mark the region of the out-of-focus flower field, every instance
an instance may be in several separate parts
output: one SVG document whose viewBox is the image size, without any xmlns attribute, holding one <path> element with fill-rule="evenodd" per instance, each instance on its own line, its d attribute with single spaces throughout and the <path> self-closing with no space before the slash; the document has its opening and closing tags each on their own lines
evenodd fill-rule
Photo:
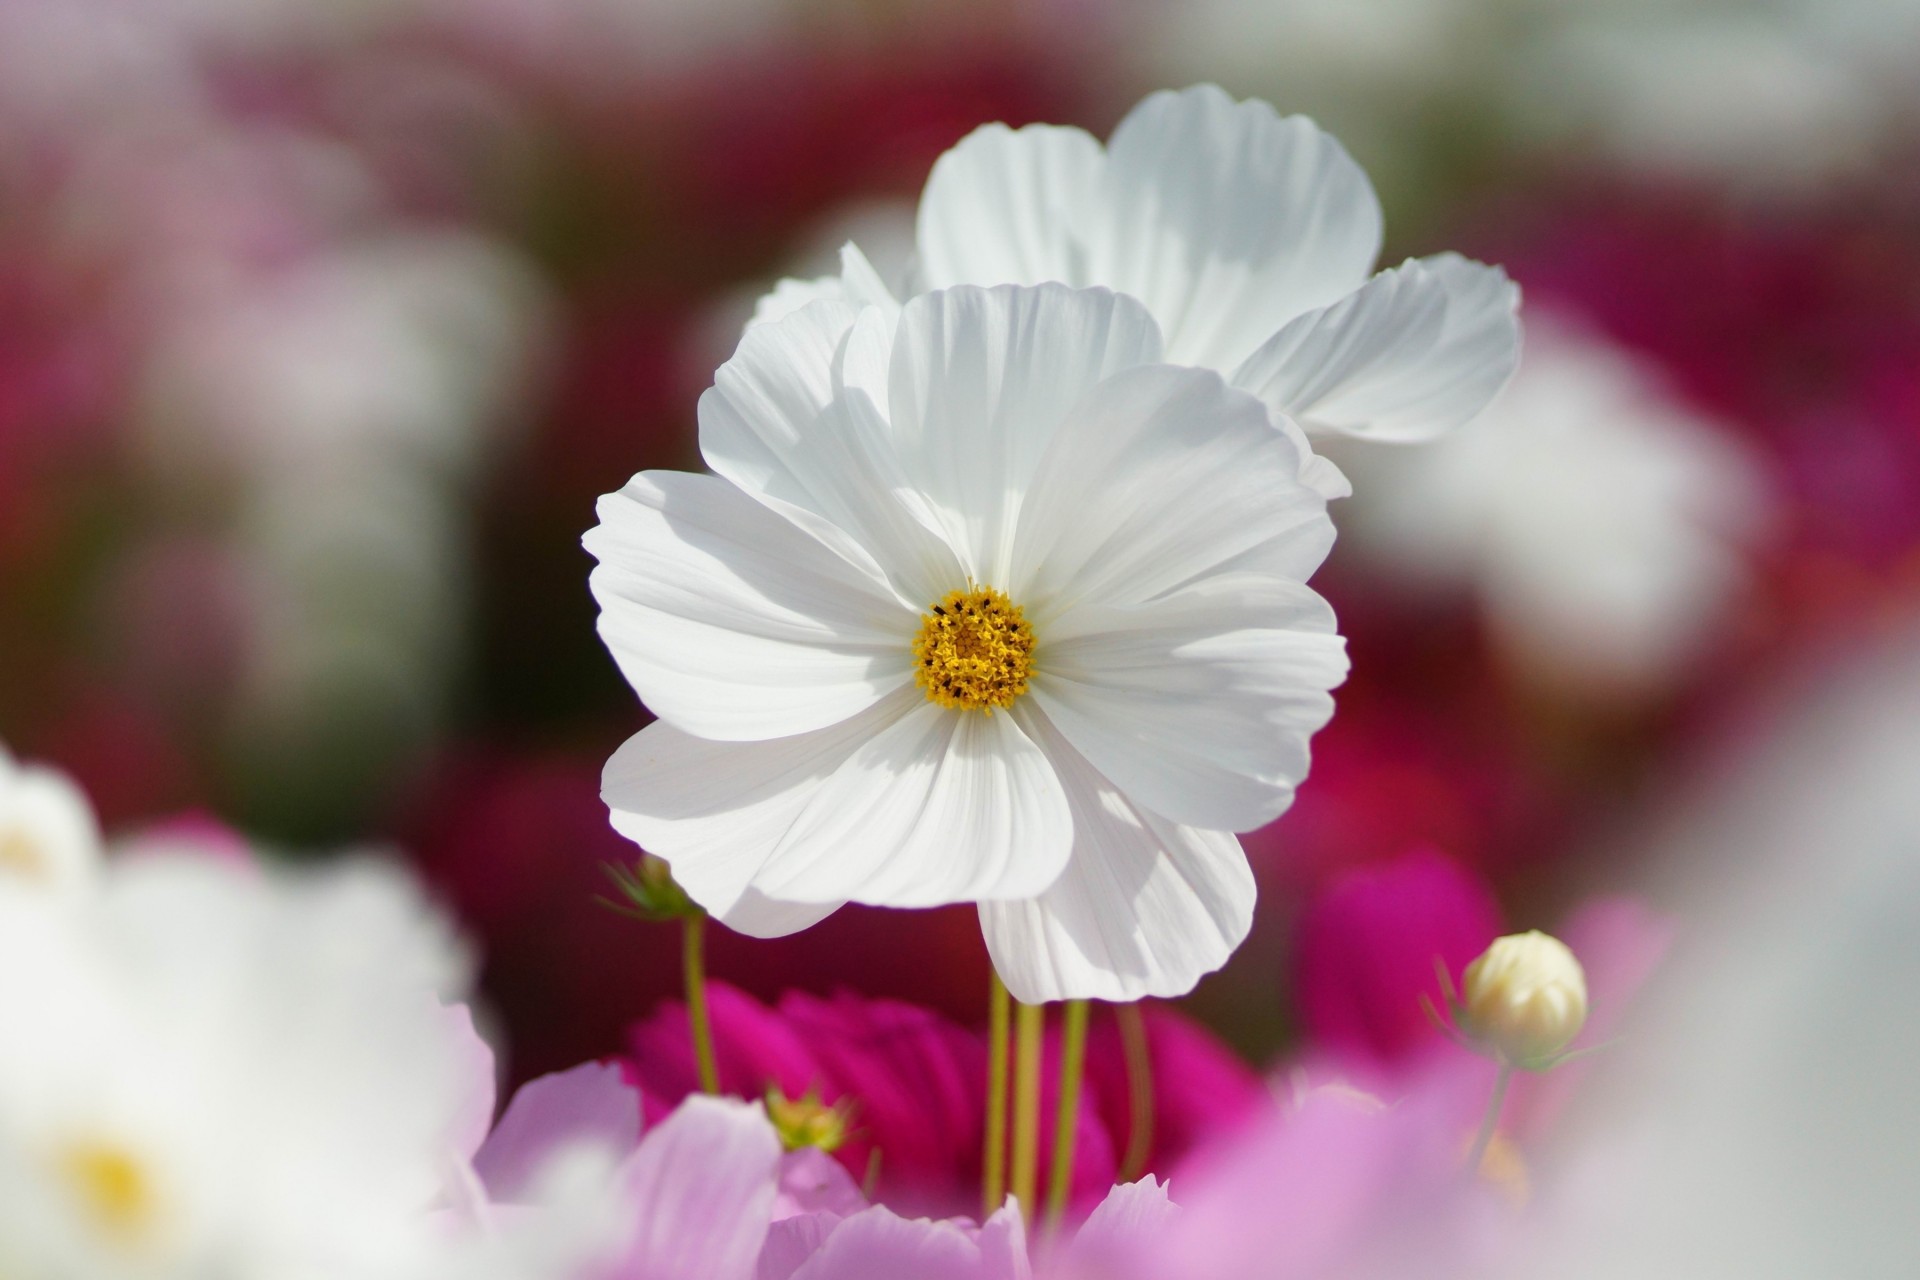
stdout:
<svg viewBox="0 0 1920 1280">
<path fill-rule="evenodd" d="M 700 469 L 695 406 L 774 282 L 833 271 L 849 238 L 895 282 L 914 253 L 914 204 L 937 157 L 985 122 L 1078 124 L 1102 139 L 1149 90 L 1206 82 L 1316 118 L 1369 173 L 1386 212 L 1385 265 L 1450 249 L 1505 268 L 1523 291 L 1521 368 L 1484 415 L 1431 444 L 1325 443 L 1355 492 L 1329 506 L 1338 540 L 1312 585 L 1331 603 L 1352 664 L 1290 811 L 1244 839 L 1260 894 L 1248 940 L 1188 997 L 1143 1007 L 1160 1096 L 1151 1140 L 1138 1134 L 1121 1021 L 1094 1004 L 1072 1198 L 1082 1214 L 1122 1182 L 1210 1151 L 1189 1185 L 1310 1178 L 1231 1147 L 1273 1095 L 1438 1078 L 1421 1103 L 1478 1116 L 1493 1067 L 1450 1042 L 1425 1010 L 1497 934 L 1547 929 L 1580 955 L 1592 999 L 1588 1058 L 1515 1085 L 1507 1134 L 1538 1191 L 1548 1143 L 1729 1089 L 1769 1117 L 1726 1109 L 1714 1142 L 1807 1104 L 1826 1132 L 1763 1149 L 1815 1163 L 1871 1148 L 1862 1111 L 1808 1097 L 1889 1071 L 1899 1037 L 1806 1064 L 1782 1050 L 1774 1087 L 1742 1075 L 1763 1025 L 1712 994 L 1771 982 L 1780 1034 L 1832 1046 L 1812 974 L 1843 987 L 1916 970 L 1911 936 L 1889 960 L 1851 909 L 1916 921 L 1920 816 L 1884 763 L 1920 757 L 1911 706 L 1920 612 L 1920 9 L 1906 0 L 1615 0 L 1574 7 L 1533 0 L 1124 0 L 709 0 L 8 0 L 0 10 L 0 744 L 74 778 L 112 838 L 219 824 L 293 864 L 370 850 L 413 866 L 480 960 L 475 1013 L 508 1087 L 596 1058 L 618 1062 L 653 1127 L 700 1085 L 682 1003 L 681 932 L 613 909 L 639 850 L 609 825 L 601 769 L 650 717 L 599 639 L 582 540 L 600 497 L 647 468 Z M 727 1090 L 853 1103 L 841 1165 L 904 1214 L 977 1211 L 990 965 L 972 905 L 903 912 L 854 905 L 777 940 L 706 930 L 716 1046 Z M 1598 1156 L 1559 1184 L 1575 1200 L 1609 1177 Z M 1882 1188 L 1920 1186 L 1909 1156 L 1872 1171 Z M 1912 985 L 1884 995 L 1883 1017 L 1914 1026 Z M 1661 1218 L 1680 1275 L 1692 1238 Z M 1911 1099 L 1884 1131 L 1920 1134 Z M 1259 1274 L 1223 1252 L 1217 1274 Z"/>
</svg>

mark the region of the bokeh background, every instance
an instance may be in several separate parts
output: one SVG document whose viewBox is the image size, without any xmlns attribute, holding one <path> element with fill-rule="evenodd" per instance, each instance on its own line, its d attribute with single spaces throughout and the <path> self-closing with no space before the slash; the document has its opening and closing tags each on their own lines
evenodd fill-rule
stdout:
<svg viewBox="0 0 1920 1280">
<path fill-rule="evenodd" d="M 821 273 L 849 235 L 884 266 L 910 249 L 912 203 L 935 156 L 984 121 L 1078 123 L 1102 135 L 1146 91 L 1207 80 L 1319 118 L 1371 172 L 1387 210 L 1387 261 L 1453 248 L 1505 265 L 1525 288 L 1529 354 L 1505 400 L 1460 438 L 1431 448 L 1339 450 L 1357 486 L 1320 586 L 1338 608 L 1355 666 L 1293 812 L 1247 841 L 1263 890 L 1254 937 L 1184 1005 L 1256 1063 L 1318 1029 L 1300 997 L 1304 926 L 1379 867 L 1435 857 L 1490 887 L 1509 926 L 1554 926 L 1582 903 L 1629 891 L 1666 909 L 1651 831 L 1749 751 L 1770 707 L 1912 629 L 1920 608 L 1920 6 L 1909 0 L 981 0 L 5 0 L 0 5 L 0 742 L 73 772 L 120 832 L 195 811 L 218 815 L 298 859 L 371 843 L 414 860 L 484 946 L 486 995 L 518 1078 L 611 1052 L 678 982 L 678 936 L 607 910 L 605 864 L 632 859 L 596 797 L 601 762 L 646 716 L 598 644 L 580 542 L 598 496 L 645 467 L 696 467 L 694 406 L 760 291 L 783 274 Z M 713 974 L 760 996 L 848 987 L 983 1018 L 987 967 L 972 913 L 847 910 L 801 937 L 713 940 Z"/>
</svg>

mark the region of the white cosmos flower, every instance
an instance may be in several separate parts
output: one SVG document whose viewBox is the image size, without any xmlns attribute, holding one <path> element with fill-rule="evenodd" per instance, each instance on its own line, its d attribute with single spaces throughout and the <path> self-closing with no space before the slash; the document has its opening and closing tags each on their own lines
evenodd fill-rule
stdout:
<svg viewBox="0 0 1920 1280">
<path fill-rule="evenodd" d="M 1499 269 L 1446 253 L 1373 274 L 1383 237 L 1381 208 L 1366 175 L 1338 143 L 1304 116 L 1283 117 L 1261 100 L 1236 102 L 1215 85 L 1152 94 L 1127 114 L 1106 147 L 1077 127 L 988 125 L 974 131 L 936 162 L 918 208 L 916 289 L 1050 282 L 1107 287 L 1143 301 L 1165 334 L 1168 361 L 1216 370 L 1310 432 L 1398 442 L 1430 439 L 1471 419 L 1497 394 L 1518 361 L 1518 290 Z M 785 283 L 762 301 L 755 320 L 763 323 L 821 296 L 895 307 L 893 292 L 850 244 L 839 277 Z"/>
<path fill-rule="evenodd" d="M 648 471 L 599 503 L 600 524 L 587 535 L 602 637 L 657 719 L 608 762 L 603 789 L 617 829 L 664 858 L 695 900 L 739 931 L 770 937 L 808 926 L 848 901 L 905 908 L 977 900 L 998 971 L 1021 1000 L 1178 994 L 1225 960 L 1248 930 L 1255 886 L 1233 832 L 1262 826 L 1287 808 L 1347 664 L 1329 607 L 1303 584 L 1332 544 L 1324 499 L 1302 476 L 1314 460 L 1299 432 L 1211 372 L 1164 365 L 1162 334 L 1144 307 L 1121 294 L 1053 286 L 945 290 L 916 297 L 895 315 L 828 299 L 749 331 L 700 404 L 701 451 L 717 476 Z"/>
<path fill-rule="evenodd" d="M 0 1275 L 80 1280 L 349 1279 L 400 1276 L 430 1255 L 429 1212 L 449 1166 L 472 1152 L 473 1039 L 463 1011 L 443 1009 L 434 997 L 460 981 L 464 962 L 445 925 L 397 870 L 358 862 L 299 877 L 228 859 L 133 849 L 107 866 L 96 892 L 58 912 L 25 893 L 0 891 L 0 1241 Z"/>
<path fill-rule="evenodd" d="M 101 835 L 92 807 L 77 786 L 62 773 L 44 766 L 18 764 L 0 745 L 0 891 L 22 891 L 55 900 L 72 901 L 84 898 L 96 884 L 101 862 Z"/>
</svg>

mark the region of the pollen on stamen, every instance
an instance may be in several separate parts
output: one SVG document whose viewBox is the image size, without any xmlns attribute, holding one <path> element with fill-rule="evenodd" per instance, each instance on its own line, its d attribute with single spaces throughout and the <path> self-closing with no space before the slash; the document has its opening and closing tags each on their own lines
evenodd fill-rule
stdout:
<svg viewBox="0 0 1920 1280">
<path fill-rule="evenodd" d="M 1020 609 L 1003 593 L 987 586 L 953 591 L 930 607 L 912 647 L 916 662 L 915 679 L 930 701 L 942 706 L 987 712 L 1011 706 L 1027 690 L 1034 668 L 1035 635 Z"/>
</svg>

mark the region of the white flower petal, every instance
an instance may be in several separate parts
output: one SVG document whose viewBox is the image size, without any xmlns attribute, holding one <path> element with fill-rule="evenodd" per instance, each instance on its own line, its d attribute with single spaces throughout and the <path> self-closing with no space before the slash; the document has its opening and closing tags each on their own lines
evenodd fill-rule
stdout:
<svg viewBox="0 0 1920 1280">
<path fill-rule="evenodd" d="M 92 806 L 78 786 L 64 774 L 44 766 L 16 764 L 0 746 L 0 891 L 19 889 L 71 902 L 83 901 L 98 883 L 103 858 L 101 833 Z"/>
<path fill-rule="evenodd" d="M 860 306 L 877 308 L 889 319 L 897 318 L 901 304 L 878 270 L 854 242 L 850 241 L 841 247 L 842 279 L 846 296 Z"/>
<path fill-rule="evenodd" d="M 1176 822 L 1218 830 L 1250 831 L 1284 813 L 1309 766 L 1308 739 L 1330 719 L 1334 705 L 1328 691 L 1344 679 L 1349 664 L 1329 606 L 1305 585 L 1254 575 L 1231 575 L 1140 605 L 1080 607 L 1059 620 L 1044 639 L 1030 697 L 1065 738 L 1132 800 Z"/>
<path fill-rule="evenodd" d="M 716 372 L 714 384 L 699 401 L 701 453 L 714 471 L 803 526 L 850 561 L 876 564 L 915 609 L 950 588 L 959 564 L 930 526 L 936 523 L 902 477 L 888 429 L 877 407 L 856 395 L 842 395 L 837 372 L 849 335 L 877 330 L 892 336 L 887 313 L 876 308 L 864 311 L 851 301 L 817 302 L 773 323 L 749 327 L 734 356 Z"/>
<path fill-rule="evenodd" d="M 1091 260 L 1085 281 L 1114 288 L 1144 301 L 1166 333 L 1169 360 L 1229 371 L 1290 319 L 1343 297 L 1366 281 L 1379 251 L 1382 233 L 1381 210 L 1366 175 L 1337 142 L 1306 117 L 1281 117 L 1264 101 L 1236 102 L 1217 86 L 1151 94 L 1123 120 L 1110 140 L 1104 192 L 1083 232 Z"/>
<path fill-rule="evenodd" d="M 787 936 L 811 927 L 839 910 L 846 902 L 806 903 L 787 902 L 767 897 L 756 889 L 749 887 L 730 910 L 718 917 L 729 929 L 744 935 L 763 939 Z"/>
<path fill-rule="evenodd" d="M 785 277 L 779 280 L 771 290 L 756 300 L 753 312 L 747 323 L 746 329 L 774 323 L 799 312 L 815 302 L 844 303 L 849 301 L 846 288 L 840 275 L 806 278 Z"/>
<path fill-rule="evenodd" d="M 781 1149 L 778 1137 L 759 1104 L 695 1095 L 686 1099 L 664 1122 L 647 1134 L 623 1171 L 635 1213 L 633 1246 L 615 1274 L 658 1280 L 751 1280 L 768 1231 Z"/>
<path fill-rule="evenodd" d="M 814 733 L 756 742 L 718 742 L 692 736 L 660 720 L 623 743 L 604 768 L 602 790 L 615 830 L 670 863 L 677 882 L 699 904 L 737 930 L 759 936 L 774 936 L 806 927 L 830 911 L 811 904 L 804 911 L 820 913 L 805 920 L 787 904 L 767 904 L 748 887 L 774 849 L 823 784 L 861 745 L 909 710 L 925 702 L 916 689 L 904 689 L 857 716 Z M 800 920 L 785 930 L 776 925 L 795 918 Z"/>
<path fill-rule="evenodd" d="M 891 315 L 897 315 L 900 304 L 872 264 L 854 243 L 848 241 L 840 251 L 842 269 L 839 275 L 806 279 L 782 278 L 770 292 L 758 299 L 747 327 L 772 323 L 798 312 L 814 302 L 821 301 L 879 307 Z"/>
<path fill-rule="evenodd" d="M 855 901 L 878 906 L 913 907 L 1033 895 L 1052 882 L 1065 862 L 1074 836 L 1065 800 L 1047 757 L 1008 715 L 944 709 L 925 700 L 866 741 L 815 791 L 753 882 L 768 898 L 797 902 Z"/>
<path fill-rule="evenodd" d="M 1248 569 L 1303 581 L 1323 560 L 1334 537 L 1323 497 L 1301 479 L 1312 457 L 1300 433 L 1275 428 L 1264 405 L 1211 372 L 1162 366 L 1127 371 L 1105 381 L 1072 409 L 1040 464 L 1022 508 L 1009 590 L 1027 611 L 1044 648 L 1050 619 L 1083 600 L 1111 603 L 1140 602 L 1217 573 Z"/>
<path fill-rule="evenodd" d="M 1383 272 L 1340 302 L 1294 319 L 1245 361 L 1231 378 L 1310 431 L 1401 443 L 1428 440 L 1464 424 L 1487 406 L 1511 376 L 1520 358 L 1519 290 L 1502 271 L 1448 253 Z"/>
<path fill-rule="evenodd" d="M 973 580 L 986 585 L 1005 584 L 1022 497 L 1056 427 L 1086 392 L 1116 371 L 1158 360 L 1161 337 L 1152 319 L 1137 301 L 1106 291 L 1044 285 L 1029 289 L 960 287 L 919 296 L 905 306 L 898 329 L 890 365 L 888 410 L 907 481 L 928 499 Z"/>
<path fill-rule="evenodd" d="M 992 123 L 975 130 L 936 161 L 923 193 L 916 220 L 923 287 L 936 290 L 959 284 L 1090 284 L 1076 233 L 1085 220 L 1106 163 L 1099 141 L 1078 128 L 1036 125 L 1014 130 Z"/>
<path fill-rule="evenodd" d="M 1045 893 L 1025 901 L 983 902 L 978 910 L 994 966 L 1016 999 L 1030 1003 L 1076 998 L 1130 1001 L 1149 996 L 1172 997 L 1188 993 L 1200 977 L 1220 967 L 1248 934 L 1257 888 L 1235 836 L 1175 825 L 1130 803 L 1038 715 L 1020 716 L 1053 759 L 1073 811 L 1076 845 L 1066 871 Z"/>
<path fill-rule="evenodd" d="M 599 631 L 629 682 L 656 715 L 702 737 L 737 740 L 778 738 L 834 724 L 870 706 L 910 677 L 911 639 L 918 616 L 902 604 L 875 571 L 847 560 L 785 517 L 719 477 L 649 471 L 599 502 L 600 522 L 585 538 L 586 547 L 600 562 L 589 582 L 602 609 Z"/>
</svg>

